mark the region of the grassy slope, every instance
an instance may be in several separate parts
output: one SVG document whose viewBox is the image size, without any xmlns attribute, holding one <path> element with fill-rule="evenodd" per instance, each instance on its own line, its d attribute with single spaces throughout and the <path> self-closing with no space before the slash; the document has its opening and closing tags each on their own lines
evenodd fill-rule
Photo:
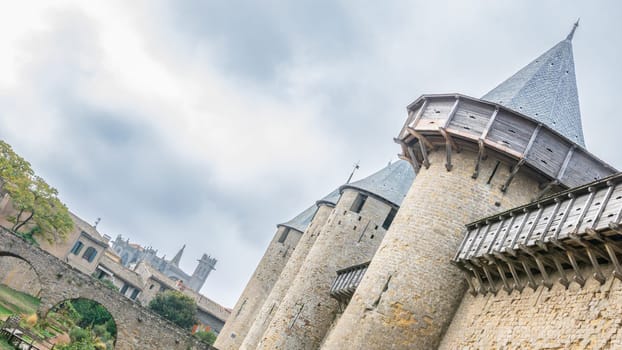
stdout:
<svg viewBox="0 0 622 350">
<path fill-rule="evenodd" d="M 0 314 L 31 314 L 35 313 L 40 303 L 40 300 L 30 295 L 16 291 L 4 285 L 0 285 Z"/>
</svg>

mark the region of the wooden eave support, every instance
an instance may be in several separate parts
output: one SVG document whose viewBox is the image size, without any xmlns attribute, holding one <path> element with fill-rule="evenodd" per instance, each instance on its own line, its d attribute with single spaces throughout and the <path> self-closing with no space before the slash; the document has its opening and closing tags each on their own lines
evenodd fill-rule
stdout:
<svg viewBox="0 0 622 350">
<path fill-rule="evenodd" d="M 439 126 L 439 130 L 442 135 L 445 139 L 446 153 L 446 164 L 445 164 L 447 171 L 451 171 L 452 167 L 453 168 L 451 160 L 452 153 L 452 149 L 456 150 L 456 152 L 460 153 L 460 149 L 449 134 L 445 128 Z"/>
<path fill-rule="evenodd" d="M 520 279 L 517 272 L 513 262 L 511 260 L 499 253 L 494 253 L 493 255 L 500 260 L 506 263 L 514 280 L 514 284 L 513 289 L 517 289 L 521 293 L 524 288 Z"/>
<path fill-rule="evenodd" d="M 529 141 L 524 151 L 522 156 L 517 163 L 513 168 L 508 178 L 504 184 L 501 188 L 501 192 L 505 192 L 509 186 L 511 182 L 525 162 L 532 147 L 542 127 L 542 124 L 538 124 L 531 136 Z"/>
<path fill-rule="evenodd" d="M 423 164 L 426 168 L 426 170 L 430 166 L 427 149 L 428 146 L 431 150 L 432 149 L 434 148 L 432 143 L 424 136 L 420 133 L 414 129 L 410 127 L 407 127 L 407 131 L 412 135 L 418 139 L 418 141 L 423 159 Z"/>
<path fill-rule="evenodd" d="M 473 179 L 477 179 L 479 175 L 480 169 L 480 165 L 482 160 L 486 159 L 486 153 L 485 144 L 483 139 L 478 139 L 478 155 L 476 161 L 474 172 L 472 176 Z"/>
</svg>

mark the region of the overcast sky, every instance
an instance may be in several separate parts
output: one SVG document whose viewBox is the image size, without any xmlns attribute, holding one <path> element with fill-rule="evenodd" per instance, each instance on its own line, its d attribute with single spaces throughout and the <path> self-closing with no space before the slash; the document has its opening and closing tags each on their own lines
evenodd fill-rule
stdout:
<svg viewBox="0 0 622 350">
<path fill-rule="evenodd" d="M 111 236 L 122 235 L 172 257 L 184 243 L 188 245 L 181 266 L 190 272 L 203 252 L 219 259 L 202 292 L 223 305 L 232 308 L 280 223 L 288 220 L 345 181 L 354 163 L 360 160 L 361 168 L 355 179 L 370 174 L 394 158 L 400 148 L 392 142 L 406 118 L 405 106 L 424 93 L 459 93 L 479 97 L 566 36 L 578 16 L 582 20 L 573 42 L 581 108 L 588 149 L 617 168 L 622 168 L 620 98 L 622 50 L 622 10 L 619 2 L 553 1 L 221 1 L 3 1 L 0 6 L 0 138 L 10 143 L 60 194 L 73 212 L 91 223 L 101 216 L 100 231 Z"/>
</svg>

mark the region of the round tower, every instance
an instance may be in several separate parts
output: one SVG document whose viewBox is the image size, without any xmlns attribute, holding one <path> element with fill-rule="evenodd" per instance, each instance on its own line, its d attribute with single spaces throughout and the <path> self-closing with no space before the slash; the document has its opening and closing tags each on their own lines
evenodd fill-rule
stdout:
<svg viewBox="0 0 622 350">
<path fill-rule="evenodd" d="M 277 231 L 248 283 L 215 342 L 214 346 L 221 350 L 238 349 L 244 339 L 258 312 L 286 264 L 303 233 L 308 226 L 317 210 L 317 206 L 315 204 L 291 220 L 277 226 Z"/>
<path fill-rule="evenodd" d="M 305 260 L 273 316 L 258 345 L 257 349 L 317 349 L 334 320 L 340 306 L 338 293 L 346 291 L 332 287 L 339 271 L 367 262 L 371 259 L 391 222 L 411 183 L 414 176 L 411 166 L 406 161 L 398 161 L 362 180 L 340 187 L 341 196 L 327 222 L 309 251 Z"/>
<path fill-rule="evenodd" d="M 241 346 L 240 349 L 255 349 L 260 339 L 270 322 L 274 313 L 287 292 L 315 241 L 322 231 L 340 196 L 340 190 L 335 190 L 325 197 L 316 202 L 318 209 L 311 223 L 303 235 L 277 281 L 252 325 Z"/>
<path fill-rule="evenodd" d="M 322 349 L 351 349 L 374 348 L 409 349 L 433 349 L 437 347 L 465 292 L 464 278 L 456 266 L 449 264 L 463 238 L 465 223 L 529 202 L 549 191 L 579 185 L 608 175 L 616 171 L 583 149 L 570 34 L 568 37 L 480 99 L 457 95 L 430 95 L 421 97 L 408 107 L 408 118 L 396 141 L 401 144 L 404 158 L 410 161 L 417 175 L 392 225 L 344 313 L 324 343 Z"/>
</svg>

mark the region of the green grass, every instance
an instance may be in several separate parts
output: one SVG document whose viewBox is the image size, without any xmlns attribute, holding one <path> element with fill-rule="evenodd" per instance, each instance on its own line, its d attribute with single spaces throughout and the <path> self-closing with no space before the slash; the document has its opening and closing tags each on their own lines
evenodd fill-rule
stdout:
<svg viewBox="0 0 622 350">
<path fill-rule="evenodd" d="M 31 314 L 35 313 L 39 306 L 40 302 L 38 298 L 32 296 L 12 289 L 5 285 L 0 285 L 0 314 L 6 313 L 13 314 Z"/>
<path fill-rule="evenodd" d="M 6 339 L 1 338 L 0 339 L 0 350 L 13 350 L 16 349 L 5 340 Z"/>
</svg>

